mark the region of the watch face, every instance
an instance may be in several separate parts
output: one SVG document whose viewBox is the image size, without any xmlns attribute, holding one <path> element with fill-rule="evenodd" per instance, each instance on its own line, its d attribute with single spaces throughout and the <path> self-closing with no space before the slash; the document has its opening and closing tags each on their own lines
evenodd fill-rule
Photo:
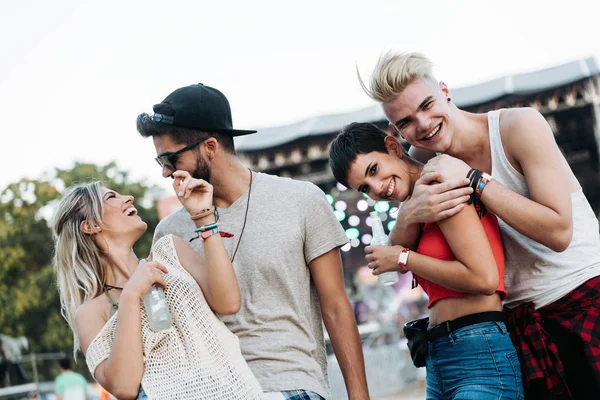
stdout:
<svg viewBox="0 0 600 400">
<path fill-rule="evenodd" d="M 398 263 L 402 265 L 405 265 L 407 261 L 408 255 L 409 254 L 408 251 L 402 251 L 402 253 L 400 254 Z"/>
</svg>

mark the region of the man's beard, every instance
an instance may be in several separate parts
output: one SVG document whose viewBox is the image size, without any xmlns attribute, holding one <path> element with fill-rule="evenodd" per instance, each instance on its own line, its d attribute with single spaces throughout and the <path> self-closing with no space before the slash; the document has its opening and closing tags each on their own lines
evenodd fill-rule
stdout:
<svg viewBox="0 0 600 400">
<path fill-rule="evenodd" d="M 193 178 L 205 180 L 206 182 L 211 183 L 210 181 L 211 177 L 211 170 L 209 165 L 200 157 L 198 157 L 197 166 L 193 173 L 191 174 Z"/>
</svg>

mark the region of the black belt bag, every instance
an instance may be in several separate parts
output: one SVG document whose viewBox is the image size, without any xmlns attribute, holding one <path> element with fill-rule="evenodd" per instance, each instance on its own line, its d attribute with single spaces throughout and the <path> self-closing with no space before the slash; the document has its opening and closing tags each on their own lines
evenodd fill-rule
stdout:
<svg viewBox="0 0 600 400">
<path fill-rule="evenodd" d="M 403 329 L 404 333 L 413 363 L 418 368 L 425 366 L 428 353 L 428 343 L 437 339 L 448 335 L 454 331 L 467 326 L 487 322 L 500 322 L 504 321 L 504 313 L 497 311 L 491 311 L 474 314 L 461 317 L 454 320 L 444 322 L 428 330 L 429 324 L 429 318 L 423 318 L 405 323 Z"/>
<path fill-rule="evenodd" d="M 424 367 L 425 365 L 428 354 L 428 341 L 426 335 L 429 324 L 429 317 L 407 322 L 403 327 L 404 333 L 413 363 L 417 368 Z"/>
</svg>

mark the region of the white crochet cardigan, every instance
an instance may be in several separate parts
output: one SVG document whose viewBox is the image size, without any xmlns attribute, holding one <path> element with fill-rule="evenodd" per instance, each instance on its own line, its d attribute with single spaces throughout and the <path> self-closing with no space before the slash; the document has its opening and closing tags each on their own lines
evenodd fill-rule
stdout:
<svg viewBox="0 0 600 400">
<path fill-rule="evenodd" d="M 173 327 L 161 332 L 153 332 L 149 327 L 145 311 L 141 305 L 141 323 L 144 353 L 144 372 L 141 385 L 149 399 L 197 399 L 232 400 L 263 399 L 263 393 L 257 381 L 251 372 L 241 353 L 237 337 L 226 328 L 209 307 L 199 286 L 192 276 L 182 267 L 177 257 L 172 237 L 168 235 L 158 240 L 153 247 L 154 260 L 164 265 L 170 272 L 164 276 L 168 287 L 165 293 L 173 319 Z M 110 356 L 118 317 L 118 311 L 109 320 L 91 343 L 86 353 L 86 361 L 92 376 L 99 364 Z"/>
</svg>

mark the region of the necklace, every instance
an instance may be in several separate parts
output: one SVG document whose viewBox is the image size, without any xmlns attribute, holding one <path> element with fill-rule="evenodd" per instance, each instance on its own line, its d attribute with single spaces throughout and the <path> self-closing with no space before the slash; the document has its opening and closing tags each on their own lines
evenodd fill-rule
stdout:
<svg viewBox="0 0 600 400">
<path fill-rule="evenodd" d="M 253 178 L 252 172 L 248 167 L 248 169 L 250 173 L 250 179 L 248 195 L 246 207 L 243 224 L 239 237 L 237 244 L 232 257 L 231 262 L 233 263 L 239 247 L 245 228 L 247 220 L 251 193 Z"/>
<path fill-rule="evenodd" d="M 123 290 L 123 288 L 121 287 L 105 284 L 104 283 L 103 290 L 107 296 L 111 304 L 110 315 L 111 318 L 118 309 L 119 305 L 118 301 L 114 300 L 110 294 L 109 295 L 109 291 L 113 289 L 118 290 Z"/>
</svg>

